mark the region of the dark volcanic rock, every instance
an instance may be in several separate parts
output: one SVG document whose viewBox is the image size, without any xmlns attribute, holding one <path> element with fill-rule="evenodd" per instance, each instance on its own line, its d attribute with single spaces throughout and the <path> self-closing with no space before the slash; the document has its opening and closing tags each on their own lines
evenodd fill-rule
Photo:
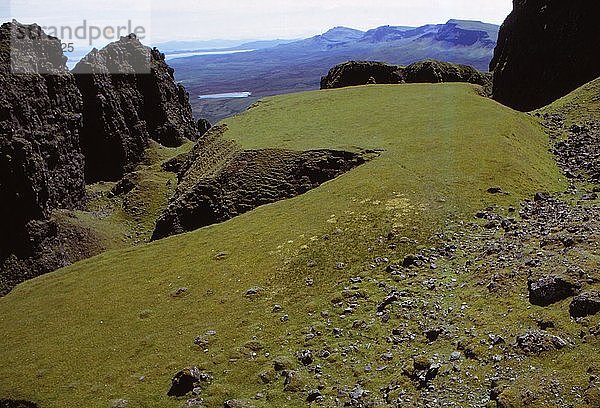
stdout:
<svg viewBox="0 0 600 408">
<path fill-rule="evenodd" d="M 597 17 L 600 13 L 600 2 L 593 0 L 582 0 L 573 2 L 546 0 L 513 0 L 513 10 L 501 27 L 498 42 L 490 68 L 494 73 L 493 96 L 497 101 L 519 110 L 528 111 L 544 106 L 582 85 L 600 76 L 600 59 L 597 52 L 600 47 L 600 31 L 597 26 Z"/>
<path fill-rule="evenodd" d="M 391 65 L 382 62 L 366 61 L 351 61 L 336 66 L 331 69 L 328 74 L 321 79 L 321 89 L 329 89 L 368 84 L 371 79 L 378 84 L 394 84 L 402 82 L 403 78 L 401 66 Z"/>
<path fill-rule="evenodd" d="M 364 163 L 367 159 L 361 154 L 342 151 L 318 150 L 301 152 L 275 149 L 241 151 L 235 143 L 224 141 L 221 137 L 224 127 L 216 127 L 196 145 L 178 174 L 180 182 L 174 197 L 157 222 L 152 239 L 158 239 L 227 220 L 262 205 L 297 196 L 306 192 Z"/>
<path fill-rule="evenodd" d="M 600 292 L 587 292 L 579 295 L 574 298 L 571 303 L 569 309 L 571 317 L 583 317 L 596 314 L 596 313 L 600 312 Z"/>
<path fill-rule="evenodd" d="M 31 241 L 26 226 L 31 220 L 47 220 L 55 208 L 75 209 L 84 206 L 85 186 L 83 173 L 84 159 L 79 146 L 79 132 L 81 124 L 82 100 L 74 79 L 67 69 L 59 40 L 45 35 L 37 25 L 26 26 L 15 23 L 3 24 L 0 29 L 0 212 L 5 215 L 0 233 L 0 266 L 12 253 L 24 258 L 31 255 Z M 26 74 L 16 74 L 11 71 L 11 56 L 10 49 L 11 33 L 22 33 L 22 39 L 13 44 L 12 64 L 14 68 Z M 6 270 L 1 266 L 2 281 Z"/>
<path fill-rule="evenodd" d="M 118 180 L 132 164 L 140 162 L 150 139 L 169 147 L 181 145 L 185 139 L 196 140 L 197 126 L 193 118 L 188 94 L 183 87 L 175 82 L 172 69 L 165 62 L 164 54 L 144 46 L 132 34 L 99 50 L 94 49 L 76 65 L 73 71 L 84 101 L 84 117 L 81 144 L 86 160 L 86 177 L 87 181 Z"/>
<path fill-rule="evenodd" d="M 203 382 L 209 382 L 212 378 L 208 374 L 204 373 L 196 367 L 188 367 L 176 373 L 172 380 L 172 383 L 167 395 L 170 396 L 180 397 L 192 392 L 197 386 Z"/>
<path fill-rule="evenodd" d="M 479 71 L 469 66 L 438 61 L 436 60 L 429 59 L 422 61 L 416 62 L 406 67 L 378 62 L 366 61 L 351 61 L 333 67 L 326 76 L 321 79 L 321 89 L 327 89 L 369 84 L 373 83 L 382 84 L 415 83 L 466 82 L 481 85 L 487 88 L 491 87 L 491 74 Z"/>
<path fill-rule="evenodd" d="M 535 305 L 546 306 L 574 295 L 577 289 L 577 285 L 559 276 L 550 276 L 539 279 L 531 279 L 528 281 L 529 297 L 530 302 Z"/>
<path fill-rule="evenodd" d="M 206 119 L 200 119 L 197 121 L 197 125 L 198 137 L 200 137 L 207 133 L 212 127 L 211 123 Z"/>
</svg>

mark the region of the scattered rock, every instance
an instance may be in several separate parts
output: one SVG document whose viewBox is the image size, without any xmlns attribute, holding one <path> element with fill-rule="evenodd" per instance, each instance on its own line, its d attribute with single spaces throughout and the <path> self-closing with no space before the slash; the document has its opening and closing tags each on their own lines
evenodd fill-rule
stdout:
<svg viewBox="0 0 600 408">
<path fill-rule="evenodd" d="M 411 369 L 404 369 L 404 374 L 411 378 L 414 381 L 418 383 L 419 388 L 426 387 L 430 381 L 434 379 L 437 375 L 441 366 L 440 364 L 434 363 L 425 357 L 424 356 L 414 357 L 412 367 Z"/>
<path fill-rule="evenodd" d="M 247 297 L 254 297 L 258 295 L 262 290 L 262 289 L 258 287 L 253 287 L 255 288 L 251 288 L 247 289 L 244 296 Z"/>
<path fill-rule="evenodd" d="M 317 401 L 323 398 L 320 391 L 317 389 L 313 389 L 308 392 L 308 397 L 307 395 L 306 401 L 310 403 L 313 402 Z"/>
<path fill-rule="evenodd" d="M 527 354 L 539 354 L 546 351 L 559 350 L 568 345 L 568 343 L 560 337 L 552 335 L 544 331 L 536 330 L 531 330 L 517 337 L 515 346 Z"/>
<path fill-rule="evenodd" d="M 284 391 L 289 392 L 296 392 L 300 391 L 304 385 L 304 383 L 299 372 L 292 370 L 287 370 L 283 372 L 284 380 Z"/>
<path fill-rule="evenodd" d="M 310 365 L 314 361 L 312 352 L 309 350 L 300 351 L 297 355 L 298 360 L 304 365 Z"/>
<path fill-rule="evenodd" d="M 190 408 L 199 407 L 203 407 L 203 400 L 200 398 L 187 399 L 183 406 L 183 408 Z"/>
<path fill-rule="evenodd" d="M 384 311 L 386 307 L 395 302 L 399 301 L 400 297 L 398 293 L 394 291 L 394 292 L 390 293 L 377 307 L 377 312 L 382 312 Z"/>
<path fill-rule="evenodd" d="M 231 399 L 233 400 L 228 400 L 224 402 L 223 407 L 224 408 L 253 408 L 254 406 L 244 401 L 235 399 Z"/>
<path fill-rule="evenodd" d="M 498 194 L 503 192 L 504 191 L 500 187 L 494 186 L 496 187 L 491 187 L 487 189 L 487 192 L 491 194 Z"/>
</svg>

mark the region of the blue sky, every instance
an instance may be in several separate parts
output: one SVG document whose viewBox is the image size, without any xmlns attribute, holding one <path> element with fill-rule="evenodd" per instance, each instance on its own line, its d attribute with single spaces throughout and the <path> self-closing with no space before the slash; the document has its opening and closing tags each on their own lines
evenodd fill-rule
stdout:
<svg viewBox="0 0 600 408">
<path fill-rule="evenodd" d="M 100 26 L 126 24 L 129 19 L 144 26 L 152 42 L 188 39 L 257 39 L 306 37 L 320 33 L 332 27 L 340 25 L 363 29 L 384 25 L 419 25 L 444 22 L 451 18 L 480 20 L 500 24 L 513 7 L 511 0 L 334 0 L 110 0 L 91 1 L 84 0 L 0 0 L 0 13 L 3 20 L 13 17 L 25 23 L 36 22 L 43 26 L 68 24 L 75 26 L 85 19 L 92 24 Z"/>
</svg>

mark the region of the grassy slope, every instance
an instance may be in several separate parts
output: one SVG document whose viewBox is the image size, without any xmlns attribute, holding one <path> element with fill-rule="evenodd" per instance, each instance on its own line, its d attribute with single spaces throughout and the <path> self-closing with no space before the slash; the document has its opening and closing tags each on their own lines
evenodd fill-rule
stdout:
<svg viewBox="0 0 600 408">
<path fill-rule="evenodd" d="M 381 157 L 300 197 L 265 206 L 227 222 L 137 248 L 107 253 L 21 285 L 0 301 L 0 396 L 36 400 L 43 407 L 86 406 L 105 407 L 112 398 L 126 398 L 132 406 L 178 407 L 182 403 L 165 397 L 173 373 L 184 366 L 197 365 L 213 373 L 215 380 L 203 396 L 210 406 L 217 406 L 227 397 L 250 397 L 266 388 L 256 377 L 279 354 L 290 356 L 304 345 L 301 339 L 310 325 L 325 331 L 325 324 L 318 315 L 341 290 L 336 284 L 366 271 L 364 260 L 372 256 L 365 245 L 391 230 L 425 245 L 448 218 L 465 217 L 490 203 L 513 204 L 536 190 L 560 190 L 559 174 L 547 150 L 545 135 L 531 118 L 479 97 L 471 86 L 460 84 L 374 86 L 314 92 L 270 98 L 245 114 L 226 121 L 231 131 L 225 136 L 236 138 L 246 147 L 325 148 L 384 148 Z M 306 395 L 285 393 L 274 386 L 259 405 L 298 406 Z M 217 330 L 206 353 L 193 344 L 194 337 L 209 330 Z M 273 303 L 280 303 L 290 318 L 285 324 L 271 310 Z M 416 244 L 407 240 L 397 248 L 398 258 L 415 249 Z M 258 299 L 248 300 L 243 294 L 250 286 L 263 288 Z M 511 194 L 493 197 L 484 191 L 494 184 Z M 245 344 L 254 338 L 264 347 L 256 356 Z M 171 296 L 178 287 L 189 288 L 182 297 Z M 309 274 L 316 283 L 310 288 L 303 283 Z M 344 270 L 335 269 L 336 261 L 346 263 Z M 316 261 L 317 268 L 307 268 L 308 259 Z M 353 376 L 340 367 L 340 374 Z"/>
<path fill-rule="evenodd" d="M 539 109 L 533 112 L 542 114 L 549 113 L 557 113 L 565 116 L 565 125 L 568 129 L 574 123 L 580 124 L 587 120 L 600 118 L 600 78 L 597 78 L 545 107 Z"/>
</svg>

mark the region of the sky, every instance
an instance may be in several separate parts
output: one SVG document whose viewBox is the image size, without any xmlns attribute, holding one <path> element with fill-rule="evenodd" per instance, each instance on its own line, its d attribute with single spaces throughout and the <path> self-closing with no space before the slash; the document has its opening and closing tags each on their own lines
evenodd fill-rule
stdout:
<svg viewBox="0 0 600 408">
<path fill-rule="evenodd" d="M 182 40 L 303 38 L 318 34 L 336 26 L 345 26 L 364 30 L 383 25 L 419 26 L 430 23 L 442 23 L 452 18 L 477 20 L 500 24 L 512 9 L 512 0 L 289 0 L 95 0 L 0 0 L 0 15 L 3 21 L 13 18 L 25 23 L 36 22 L 43 26 L 80 26 L 84 19 L 90 24 L 100 27 L 126 25 L 130 19 L 135 26 L 143 26 L 150 43 L 156 43 L 169 40 Z"/>
</svg>

